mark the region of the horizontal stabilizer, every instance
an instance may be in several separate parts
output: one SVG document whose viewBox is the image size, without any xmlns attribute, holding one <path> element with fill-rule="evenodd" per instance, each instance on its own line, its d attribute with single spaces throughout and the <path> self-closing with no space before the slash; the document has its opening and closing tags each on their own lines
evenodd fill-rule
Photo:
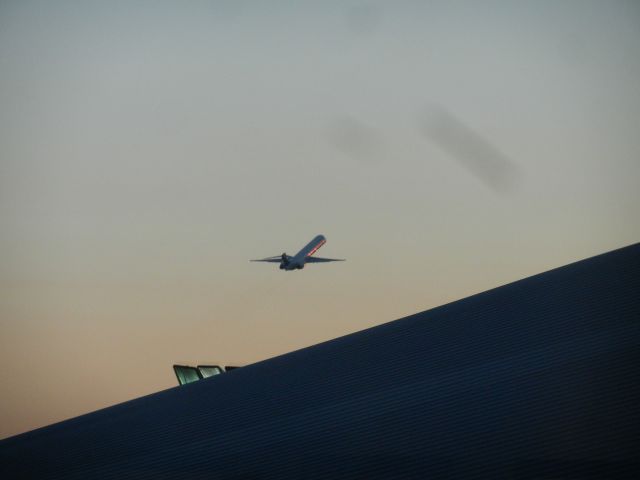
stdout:
<svg viewBox="0 0 640 480">
<path fill-rule="evenodd" d="M 321 263 L 326 262 L 341 261 L 345 261 L 345 259 L 335 259 L 325 258 L 310 256 L 305 259 L 306 264 L 307 263 Z"/>
<path fill-rule="evenodd" d="M 255 259 L 249 260 L 252 262 L 264 262 L 279 263 L 282 261 L 282 257 L 280 256 L 272 256 L 274 257 L 269 257 L 262 259 Z"/>
</svg>

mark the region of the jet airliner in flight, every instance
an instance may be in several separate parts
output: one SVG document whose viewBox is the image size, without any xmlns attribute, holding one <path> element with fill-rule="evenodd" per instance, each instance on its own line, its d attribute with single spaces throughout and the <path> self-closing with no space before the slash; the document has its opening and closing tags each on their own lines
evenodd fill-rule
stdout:
<svg viewBox="0 0 640 480">
<path fill-rule="evenodd" d="M 290 256 L 285 253 L 279 256 L 268 257 L 263 259 L 250 260 L 252 261 L 263 262 L 280 263 L 280 269 L 285 270 L 303 269 L 306 263 L 320 263 L 336 261 L 344 261 L 344 259 L 334 259 L 315 257 L 312 256 L 316 251 L 326 243 L 326 238 L 322 235 L 318 235 L 313 239 L 294 256 Z"/>
</svg>

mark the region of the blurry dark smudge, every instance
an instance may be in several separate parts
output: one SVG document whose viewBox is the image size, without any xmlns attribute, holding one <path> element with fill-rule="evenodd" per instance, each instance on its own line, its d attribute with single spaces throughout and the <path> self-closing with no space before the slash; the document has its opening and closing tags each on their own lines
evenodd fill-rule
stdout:
<svg viewBox="0 0 640 480">
<path fill-rule="evenodd" d="M 338 150 L 356 160 L 366 162 L 370 162 L 374 161 L 382 146 L 382 142 L 378 133 L 372 128 L 352 117 L 345 116 L 334 119 L 328 126 L 328 138 L 330 143 Z"/>
<path fill-rule="evenodd" d="M 346 20 L 348 29 L 355 34 L 365 35 L 373 32 L 378 28 L 379 22 L 379 12 L 377 8 L 371 5 L 358 5 L 348 9 L 346 13 Z"/>
<path fill-rule="evenodd" d="M 514 189 L 520 175 L 520 170 L 516 163 L 485 138 L 444 109 L 440 107 L 429 109 L 423 117 L 423 130 L 426 136 L 457 161 L 483 183 L 497 192 L 504 193 Z"/>
</svg>

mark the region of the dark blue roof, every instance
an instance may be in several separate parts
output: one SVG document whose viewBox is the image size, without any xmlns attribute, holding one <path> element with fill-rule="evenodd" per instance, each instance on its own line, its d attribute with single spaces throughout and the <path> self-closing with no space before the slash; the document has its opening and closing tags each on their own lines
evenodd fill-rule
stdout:
<svg viewBox="0 0 640 480">
<path fill-rule="evenodd" d="M 205 478 L 209 479 L 424 478 L 640 478 L 640 244 L 635 244 L 389 323 L 294 352 L 181 387 L 177 387 L 1 441 L 0 446 L 0 477 L 5 478 Z"/>
</svg>

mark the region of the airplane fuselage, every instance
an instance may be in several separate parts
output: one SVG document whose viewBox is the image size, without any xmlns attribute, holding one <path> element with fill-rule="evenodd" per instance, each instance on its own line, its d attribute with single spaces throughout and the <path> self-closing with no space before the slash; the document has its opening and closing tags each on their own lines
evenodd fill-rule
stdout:
<svg viewBox="0 0 640 480">
<path fill-rule="evenodd" d="M 290 271 L 304 268 L 307 258 L 314 254 L 326 242 L 326 238 L 322 235 L 317 235 L 304 247 L 295 255 L 290 257 L 283 254 L 281 263 L 280 264 L 280 269 Z"/>
</svg>

